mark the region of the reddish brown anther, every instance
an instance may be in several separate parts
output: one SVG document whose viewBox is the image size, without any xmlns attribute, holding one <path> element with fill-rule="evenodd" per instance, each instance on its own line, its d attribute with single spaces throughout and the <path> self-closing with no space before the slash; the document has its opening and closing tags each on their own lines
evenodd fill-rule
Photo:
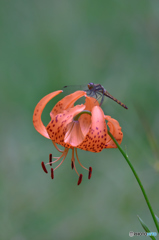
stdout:
<svg viewBox="0 0 159 240">
<path fill-rule="evenodd" d="M 44 172 L 47 173 L 48 173 L 48 172 L 43 161 L 42 160 L 41 165 L 42 167 Z"/>
<path fill-rule="evenodd" d="M 52 167 L 51 170 L 51 178 L 54 179 L 54 171 Z"/>
<path fill-rule="evenodd" d="M 83 175 L 81 174 L 80 173 L 77 185 L 81 185 L 79 184 L 83 181 L 82 180 Z"/>
<path fill-rule="evenodd" d="M 74 163 L 75 162 L 71 161 L 71 166 L 73 170 L 74 167 Z"/>
<path fill-rule="evenodd" d="M 92 167 L 89 167 L 88 179 L 90 179 L 92 174 Z"/>
<path fill-rule="evenodd" d="M 52 163 L 52 154 L 49 154 L 49 160 L 50 166 L 52 166 L 51 161 Z"/>
</svg>

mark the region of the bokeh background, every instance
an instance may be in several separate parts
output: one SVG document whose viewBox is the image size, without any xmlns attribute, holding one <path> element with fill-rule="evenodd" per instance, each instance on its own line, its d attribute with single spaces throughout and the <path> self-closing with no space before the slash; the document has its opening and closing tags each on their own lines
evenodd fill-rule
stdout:
<svg viewBox="0 0 159 240">
<path fill-rule="evenodd" d="M 142 218 L 152 231 L 156 231 L 153 221 L 140 189 L 130 169 L 120 153 L 117 149 L 109 149 L 97 154 L 78 150 L 79 157 L 83 165 L 87 167 L 92 166 L 93 172 L 91 180 L 87 180 L 87 172 L 77 165 L 78 170 L 84 175 L 81 186 L 77 186 L 78 177 L 70 165 L 71 154 L 70 152 L 61 167 L 56 170 L 54 181 L 41 170 L 41 161 L 48 162 L 49 152 L 56 156 L 60 156 L 51 141 L 43 137 L 35 131 L 32 122 L 33 111 L 37 103 L 43 96 L 64 86 L 73 84 L 77 85 L 92 82 L 102 84 L 110 93 L 128 106 L 129 110 L 124 109 L 110 99 L 105 99 L 102 106 L 105 113 L 118 120 L 122 128 L 124 135 L 122 147 L 127 153 L 139 175 L 155 212 L 159 216 L 159 155 L 158 151 L 159 133 L 159 0 L 132 1 L 124 0 L 120 1 L 116 0 L 82 0 L 78 1 L 70 0 L 48 0 L 44 1 L 28 0 L 1 0 L 0 5 L 0 100 L 1 108 L 0 133 L 0 240 L 49 240 L 53 239 L 64 240 L 129 239 L 129 231 L 144 232 L 137 218 L 137 214 Z M 54 104 L 58 101 L 58 96 L 48 104 L 42 116 L 45 124 L 50 120 L 49 113 Z"/>
</svg>

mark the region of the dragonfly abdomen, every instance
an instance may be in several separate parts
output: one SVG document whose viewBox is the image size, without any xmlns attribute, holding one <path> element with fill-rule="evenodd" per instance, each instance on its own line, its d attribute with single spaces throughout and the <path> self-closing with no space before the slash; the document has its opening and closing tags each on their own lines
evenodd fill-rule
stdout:
<svg viewBox="0 0 159 240">
<path fill-rule="evenodd" d="M 115 98 L 114 100 L 113 98 L 113 100 L 126 109 L 128 109 L 128 107 L 124 104 Z"/>
<path fill-rule="evenodd" d="M 128 109 L 128 107 L 120 101 L 119 100 L 115 98 L 110 94 L 106 91 L 104 93 L 105 97 L 106 96 L 113 100 L 126 109 Z"/>
</svg>

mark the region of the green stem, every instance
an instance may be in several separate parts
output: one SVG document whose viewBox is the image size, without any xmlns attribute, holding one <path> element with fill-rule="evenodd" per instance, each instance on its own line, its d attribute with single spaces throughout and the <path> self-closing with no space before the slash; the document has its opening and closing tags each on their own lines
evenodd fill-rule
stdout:
<svg viewBox="0 0 159 240">
<path fill-rule="evenodd" d="M 79 113 L 74 117 L 74 121 L 78 121 L 79 117 L 83 114 L 89 114 L 91 116 L 92 115 L 90 111 L 86 110 L 83 110 L 83 111 Z"/>
<path fill-rule="evenodd" d="M 110 136 L 120 151 L 126 160 L 132 171 L 140 187 L 145 199 L 151 214 L 157 229 L 157 230 L 159 234 L 159 225 L 156 218 L 151 206 L 145 191 L 143 186 L 136 172 L 126 154 L 122 149 L 111 133 L 108 131 L 109 136 Z"/>
</svg>

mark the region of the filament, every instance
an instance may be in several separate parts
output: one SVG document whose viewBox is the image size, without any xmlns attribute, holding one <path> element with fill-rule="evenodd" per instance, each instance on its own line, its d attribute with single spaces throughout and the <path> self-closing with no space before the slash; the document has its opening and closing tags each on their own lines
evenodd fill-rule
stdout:
<svg viewBox="0 0 159 240">
<path fill-rule="evenodd" d="M 59 149 L 55 142 L 56 141 L 52 141 L 54 145 L 54 146 L 58 151 L 62 153 L 63 151 L 64 153 L 64 150 Z"/>
<path fill-rule="evenodd" d="M 55 171 L 64 161 L 66 157 L 69 150 L 70 149 L 67 149 L 63 151 L 65 152 L 64 155 L 65 155 L 61 162 L 60 163 L 54 170 Z M 62 155 L 63 155 L 63 154 L 62 153 Z M 61 158 L 61 157 L 60 156 L 60 158 Z"/>
<path fill-rule="evenodd" d="M 60 160 L 65 154 L 65 149 L 60 157 L 52 157 L 54 158 L 58 158 L 56 160 L 45 164 L 46 165 L 48 165 L 49 163 L 49 165 L 54 163 Z"/>
<path fill-rule="evenodd" d="M 80 166 L 89 171 L 87 168 L 82 165 L 78 157 L 77 151 L 76 147 L 75 149 L 76 155 L 78 162 L 80 165 Z"/>
</svg>

